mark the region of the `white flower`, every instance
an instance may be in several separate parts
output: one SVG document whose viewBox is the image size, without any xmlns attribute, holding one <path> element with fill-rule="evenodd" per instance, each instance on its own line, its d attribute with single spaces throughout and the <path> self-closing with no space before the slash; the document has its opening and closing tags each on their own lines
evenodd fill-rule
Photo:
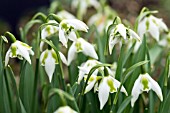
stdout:
<svg viewBox="0 0 170 113">
<path fill-rule="evenodd" d="M 78 81 L 78 85 L 80 83 L 84 76 L 88 74 L 92 68 L 98 64 L 102 64 L 98 61 L 93 59 L 94 60 L 90 59 L 92 60 L 87 60 L 87 61 L 81 64 L 82 65 L 78 67 L 79 69 L 79 74 L 78 77 L 79 75 Z M 95 75 L 97 75 L 98 71 L 99 70 L 97 70 L 92 73 Z"/>
<path fill-rule="evenodd" d="M 132 90 L 132 94 L 131 105 L 133 108 L 134 104 L 138 98 L 140 94 L 144 91 L 147 92 L 151 89 L 157 94 L 161 101 L 163 101 L 163 97 L 161 89 L 159 85 L 156 81 L 152 79 L 148 73 L 144 73 L 146 74 L 140 74 L 136 81 L 135 82 Z"/>
<path fill-rule="evenodd" d="M 117 91 L 120 86 L 120 82 L 111 76 L 110 75 L 108 76 L 103 77 L 99 85 L 98 90 L 98 96 L 100 103 L 100 109 L 101 111 L 108 100 L 109 96 L 109 92 L 112 93 L 117 92 Z M 125 86 L 122 86 L 120 91 L 125 93 L 126 97 L 128 95 L 125 88 L 123 87 Z"/>
<path fill-rule="evenodd" d="M 78 8 L 79 12 L 79 13 L 81 17 L 86 14 L 87 10 L 88 7 L 92 6 L 96 9 L 98 9 L 100 6 L 99 2 L 96 0 L 73 0 L 72 3 L 72 8 L 74 8 L 74 9 L 78 7 L 79 9 Z"/>
<path fill-rule="evenodd" d="M 67 11 L 65 10 L 63 10 L 59 12 L 58 11 L 57 16 L 58 16 L 62 19 L 75 19 L 76 17 Z"/>
<path fill-rule="evenodd" d="M 32 47 L 31 47 L 25 43 L 21 42 L 17 40 L 13 43 L 12 43 L 9 49 L 6 54 L 5 59 L 5 65 L 6 67 L 9 61 L 9 57 L 13 58 L 17 58 L 16 57 L 22 60 L 24 57 L 31 65 L 31 60 L 29 55 L 34 55 L 34 52 L 32 51 Z"/>
<path fill-rule="evenodd" d="M 80 30 L 78 31 L 83 31 L 87 32 L 88 28 L 88 26 L 83 22 L 77 19 L 65 19 L 61 21 L 59 25 L 59 42 L 60 40 L 62 44 L 66 47 L 67 47 L 68 38 L 69 39 L 73 41 L 76 41 L 77 39 L 77 37 L 75 31 Z"/>
<path fill-rule="evenodd" d="M 46 25 L 48 26 L 44 26 L 46 27 L 42 29 L 41 34 L 41 39 L 45 39 L 50 36 L 56 33 L 57 31 L 58 33 L 59 28 L 57 26 L 51 25 Z M 45 42 L 41 41 L 40 46 L 40 47 L 41 52 L 44 44 L 44 43 Z M 53 20 L 49 20 L 48 24 L 49 23 L 54 23 L 59 24 L 57 22 Z"/>
<path fill-rule="evenodd" d="M 155 38 L 156 41 L 159 41 L 160 31 L 166 31 L 167 33 L 168 29 L 166 25 L 162 20 L 163 19 L 158 18 L 154 17 L 156 16 L 150 15 L 145 17 L 140 21 L 138 23 L 138 27 L 137 31 L 140 37 L 143 38 L 144 34 L 148 32 L 150 33 L 153 38 Z"/>
<path fill-rule="evenodd" d="M 73 109 L 68 106 L 61 106 L 63 107 L 59 107 L 54 113 L 78 113 L 78 112 L 73 110 Z"/>
<path fill-rule="evenodd" d="M 46 49 L 45 52 L 44 50 L 40 56 L 40 61 L 42 66 L 45 66 L 45 70 L 49 78 L 50 83 L 51 82 L 53 74 L 55 70 L 55 64 L 58 64 L 58 57 L 56 53 L 53 49 L 50 50 Z M 64 55 L 60 52 L 59 53 L 60 57 L 63 63 L 67 65 L 67 61 Z"/>
<path fill-rule="evenodd" d="M 127 41 L 133 39 L 133 38 L 137 40 L 138 41 L 140 41 L 140 37 L 132 30 L 126 27 L 122 24 L 119 24 L 115 26 L 111 31 L 109 38 L 109 53 L 112 54 L 112 50 L 115 45 L 115 44 L 120 43 L 120 45 L 123 41 Z"/>
<path fill-rule="evenodd" d="M 69 49 L 68 52 L 68 65 L 70 65 L 70 64 L 76 57 L 76 53 L 81 52 L 86 55 L 91 57 L 95 59 L 99 59 L 98 58 L 97 54 L 94 48 L 90 43 L 86 41 L 82 38 L 79 38 L 74 42 L 73 43 Z"/>
</svg>

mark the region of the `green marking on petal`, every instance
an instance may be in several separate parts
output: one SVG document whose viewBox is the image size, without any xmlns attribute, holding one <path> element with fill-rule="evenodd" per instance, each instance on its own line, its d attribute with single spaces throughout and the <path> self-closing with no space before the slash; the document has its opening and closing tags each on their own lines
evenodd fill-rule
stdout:
<svg viewBox="0 0 170 113">
<path fill-rule="evenodd" d="M 21 42 L 20 43 L 21 45 L 29 49 L 31 49 L 31 47 L 25 43 Z"/>
<path fill-rule="evenodd" d="M 11 47 L 12 57 L 16 57 L 17 56 L 17 52 L 16 54 L 17 50 L 17 46 L 16 45 L 12 45 Z"/>
<path fill-rule="evenodd" d="M 145 90 L 149 89 L 149 83 L 147 78 L 144 77 L 143 76 L 141 81 L 144 89 Z"/>
<path fill-rule="evenodd" d="M 56 51 L 51 51 L 52 55 L 52 56 L 55 60 L 55 63 L 58 64 L 58 58 L 56 53 L 54 52 Z"/>
<path fill-rule="evenodd" d="M 92 82 L 95 78 L 92 76 L 89 78 L 89 82 Z"/>
<path fill-rule="evenodd" d="M 146 21 L 146 30 L 150 29 L 149 28 L 149 21 Z"/>
<path fill-rule="evenodd" d="M 83 50 L 81 46 L 81 43 L 80 42 L 76 42 L 75 47 L 76 45 L 77 52 L 81 52 Z"/>
<path fill-rule="evenodd" d="M 51 36 L 51 26 L 47 26 L 46 29 L 45 29 L 49 36 L 50 34 Z"/>
<path fill-rule="evenodd" d="M 45 62 L 45 61 L 48 56 L 48 51 L 45 51 L 45 53 L 42 60 L 42 63 L 44 66 Z"/>
<path fill-rule="evenodd" d="M 110 92 L 116 92 L 116 88 L 115 88 L 112 80 L 110 79 L 107 80 L 107 84 L 108 84 L 110 88 Z"/>
</svg>

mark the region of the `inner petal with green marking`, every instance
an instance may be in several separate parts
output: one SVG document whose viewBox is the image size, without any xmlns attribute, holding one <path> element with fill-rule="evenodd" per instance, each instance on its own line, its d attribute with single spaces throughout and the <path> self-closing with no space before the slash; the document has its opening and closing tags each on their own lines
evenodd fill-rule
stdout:
<svg viewBox="0 0 170 113">
<path fill-rule="evenodd" d="M 115 89 L 114 83 L 112 79 L 108 79 L 107 82 L 107 83 L 110 88 L 110 92 L 116 92 L 116 87 Z"/>
<path fill-rule="evenodd" d="M 83 49 L 82 48 L 82 44 L 80 42 L 76 42 L 75 47 L 76 45 L 77 52 L 81 52 Z"/>
<path fill-rule="evenodd" d="M 146 77 L 142 77 L 141 82 L 143 86 L 143 90 L 145 91 L 149 90 L 149 83 L 147 78 Z"/>
</svg>

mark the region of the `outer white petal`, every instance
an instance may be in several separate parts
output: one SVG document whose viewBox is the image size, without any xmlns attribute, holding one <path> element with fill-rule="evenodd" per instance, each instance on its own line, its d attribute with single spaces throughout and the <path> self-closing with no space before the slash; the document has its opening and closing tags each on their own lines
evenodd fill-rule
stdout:
<svg viewBox="0 0 170 113">
<path fill-rule="evenodd" d="M 59 108 L 53 113 L 78 113 L 72 109 L 68 106 L 64 106 Z"/>
<path fill-rule="evenodd" d="M 168 44 L 167 40 L 165 38 L 161 40 L 157 43 L 160 45 L 164 47 L 166 47 Z"/>
<path fill-rule="evenodd" d="M 89 0 L 90 4 L 91 5 L 96 8 L 96 9 L 100 7 L 100 5 L 98 1 L 96 0 Z"/>
<path fill-rule="evenodd" d="M 44 57 L 44 56 L 46 52 L 47 51 L 43 51 L 40 56 L 40 61 L 41 65 L 45 66 L 44 65 L 42 62 Z"/>
<path fill-rule="evenodd" d="M 96 82 L 96 75 L 92 75 L 91 77 L 93 77 L 93 81 L 88 81 L 88 85 L 86 86 L 85 93 L 89 92 L 94 86 Z"/>
<path fill-rule="evenodd" d="M 131 37 L 137 39 L 135 40 L 141 41 L 140 37 L 136 34 L 133 30 L 129 29 L 130 36 L 133 36 Z"/>
<path fill-rule="evenodd" d="M 108 99 L 109 95 L 110 87 L 108 85 L 107 81 L 107 77 L 104 77 L 100 83 L 99 85 L 98 96 L 100 103 L 100 110 L 102 110 Z"/>
<path fill-rule="evenodd" d="M 67 42 L 69 40 L 65 38 L 67 38 L 64 33 L 64 32 L 61 28 L 60 26 L 59 31 L 59 40 L 67 49 Z"/>
<path fill-rule="evenodd" d="M 28 50 L 27 48 L 23 46 L 18 43 L 17 45 L 18 49 L 18 54 L 19 54 L 23 57 L 31 64 L 31 61 Z"/>
<path fill-rule="evenodd" d="M 122 24 L 118 24 L 117 26 L 117 30 L 121 35 L 125 40 L 126 38 L 126 27 Z"/>
<path fill-rule="evenodd" d="M 141 84 L 140 80 L 141 82 L 141 76 L 139 76 L 135 82 L 133 87 L 132 90 L 131 96 L 132 94 L 131 105 L 133 108 L 134 104 L 138 98 L 140 93 L 142 92 L 142 88 Z"/>
<path fill-rule="evenodd" d="M 75 19 L 76 17 L 67 11 L 65 10 L 63 10 L 57 13 L 57 14 L 60 18 L 65 19 Z"/>
<path fill-rule="evenodd" d="M 84 72 L 80 70 L 79 72 L 78 79 L 78 83 L 79 85 L 81 81 L 85 75 L 85 72 Z"/>
<path fill-rule="evenodd" d="M 62 61 L 65 65 L 68 65 L 68 63 L 64 55 L 60 52 L 59 53 L 60 57 Z"/>
<path fill-rule="evenodd" d="M 150 83 L 151 89 L 157 94 L 161 101 L 163 101 L 163 98 L 162 91 L 158 83 L 153 79 L 152 79 L 148 73 L 145 74 L 148 79 Z"/>
<path fill-rule="evenodd" d="M 82 50 L 83 48 L 82 52 L 86 55 L 91 57 L 95 59 L 98 59 L 98 56 L 93 46 L 89 43 L 88 42 L 81 38 L 79 38 L 79 42 L 80 41 L 82 45 Z"/>
<path fill-rule="evenodd" d="M 77 39 L 77 37 L 74 31 L 71 31 L 68 37 L 71 41 L 76 41 Z"/>
<path fill-rule="evenodd" d="M 7 64 L 8 64 L 11 51 L 10 49 L 9 49 L 6 54 L 5 59 L 5 66 L 7 66 Z"/>
<path fill-rule="evenodd" d="M 64 23 L 68 23 L 70 25 L 74 27 L 74 29 L 83 31 L 87 32 L 88 26 L 83 22 L 77 19 L 66 19 L 68 20 L 64 20 L 63 19 Z"/>
<path fill-rule="evenodd" d="M 146 24 L 147 20 L 148 22 L 147 18 L 144 18 L 140 23 L 139 21 L 137 32 L 142 39 L 144 35 L 147 31 Z"/>
<path fill-rule="evenodd" d="M 114 78 L 113 77 L 109 77 L 112 78 L 114 85 L 116 88 L 116 89 L 120 87 L 120 82 Z M 125 93 L 126 96 L 128 96 L 128 92 L 127 94 L 125 87 L 124 89 L 124 86 L 122 86 L 120 91 L 124 93 Z"/>
<path fill-rule="evenodd" d="M 116 37 L 114 39 L 113 36 L 110 36 L 109 39 L 109 53 L 112 54 L 113 46 L 114 48 L 115 44 L 117 44 L 120 40 L 120 39 Z"/>
<path fill-rule="evenodd" d="M 160 28 L 167 32 L 168 32 L 168 28 L 164 22 L 163 23 L 162 18 L 159 23 Z"/>
<path fill-rule="evenodd" d="M 55 58 L 54 60 L 50 51 L 48 54 L 48 56 L 45 61 L 45 70 L 49 78 L 50 83 L 51 82 L 53 74 L 55 70 Z"/>
<path fill-rule="evenodd" d="M 149 31 L 148 29 L 149 33 L 153 36 L 152 37 L 156 39 L 156 41 L 159 41 L 159 34 L 160 36 L 159 27 L 152 21 L 154 20 L 150 20 L 149 23 Z"/>
<path fill-rule="evenodd" d="M 68 52 L 68 59 L 67 57 L 68 61 L 68 65 L 70 65 L 70 64 L 76 57 L 76 51 L 77 51 L 75 46 L 75 42 L 73 42 L 73 43 L 69 49 Z"/>
</svg>

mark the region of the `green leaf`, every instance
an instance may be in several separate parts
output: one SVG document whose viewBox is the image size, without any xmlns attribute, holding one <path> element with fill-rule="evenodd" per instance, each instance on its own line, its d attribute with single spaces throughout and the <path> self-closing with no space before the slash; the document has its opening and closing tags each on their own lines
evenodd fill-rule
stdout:
<svg viewBox="0 0 170 113">
<path fill-rule="evenodd" d="M 130 96 L 126 98 L 119 107 L 117 113 L 122 113 L 123 111 L 130 102 L 132 97 L 133 96 Z"/>
<path fill-rule="evenodd" d="M 156 45 L 150 49 L 149 52 L 150 57 L 151 61 L 152 66 L 160 55 L 162 51 L 162 48 L 160 46 Z"/>
<path fill-rule="evenodd" d="M 164 97 L 163 109 L 162 107 L 161 113 L 167 113 L 168 110 L 169 112 L 170 108 L 169 106 L 170 100 L 170 91 L 166 97 Z"/>
</svg>

